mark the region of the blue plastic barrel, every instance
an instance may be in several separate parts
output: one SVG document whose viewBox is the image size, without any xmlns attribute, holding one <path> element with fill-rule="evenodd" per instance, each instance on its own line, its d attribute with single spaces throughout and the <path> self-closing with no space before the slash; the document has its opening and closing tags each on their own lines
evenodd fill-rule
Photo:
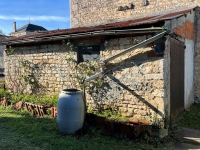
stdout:
<svg viewBox="0 0 200 150">
<path fill-rule="evenodd" d="M 59 96 L 57 108 L 57 120 L 59 131 L 63 134 L 69 134 L 73 133 L 78 130 L 82 128 L 84 123 L 85 107 L 81 91 L 76 89 L 66 89 L 62 91 Z"/>
</svg>

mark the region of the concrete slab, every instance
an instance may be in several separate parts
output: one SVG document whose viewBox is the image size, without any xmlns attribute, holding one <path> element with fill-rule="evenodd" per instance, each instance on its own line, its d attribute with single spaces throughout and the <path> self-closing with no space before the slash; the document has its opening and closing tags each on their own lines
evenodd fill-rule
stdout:
<svg viewBox="0 0 200 150">
<path fill-rule="evenodd" d="M 200 130 L 198 130 L 187 128 L 185 128 L 181 127 L 183 128 L 179 128 L 174 132 L 175 134 L 173 135 L 177 137 L 175 138 L 180 140 L 181 141 L 185 143 L 177 142 L 173 142 L 167 143 L 163 146 L 170 148 L 168 149 L 179 150 L 200 150 Z"/>
<path fill-rule="evenodd" d="M 200 146 L 196 145 L 194 145 L 186 143 L 176 143 L 170 142 L 172 143 L 168 143 L 164 145 L 166 147 L 173 150 L 200 150 Z"/>
<path fill-rule="evenodd" d="M 198 130 L 187 128 L 181 128 L 177 129 L 175 133 L 182 137 L 182 138 L 198 142 L 200 143 L 200 130 Z"/>
</svg>

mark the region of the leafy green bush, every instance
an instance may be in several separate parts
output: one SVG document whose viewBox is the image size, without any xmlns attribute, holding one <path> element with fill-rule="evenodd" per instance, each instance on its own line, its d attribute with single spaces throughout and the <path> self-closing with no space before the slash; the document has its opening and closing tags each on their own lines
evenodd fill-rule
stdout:
<svg viewBox="0 0 200 150">
<path fill-rule="evenodd" d="M 5 90 L 2 88 L 0 88 L 0 97 L 4 97 L 9 98 L 10 97 L 10 93 L 6 90 Z"/>
</svg>

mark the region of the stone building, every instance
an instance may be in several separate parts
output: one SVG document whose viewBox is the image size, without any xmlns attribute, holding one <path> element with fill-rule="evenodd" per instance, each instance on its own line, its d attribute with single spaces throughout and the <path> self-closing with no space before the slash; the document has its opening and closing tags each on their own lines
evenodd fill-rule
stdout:
<svg viewBox="0 0 200 150">
<path fill-rule="evenodd" d="M 16 22 L 14 22 L 13 25 L 13 32 L 10 33 L 10 36 L 12 36 L 16 37 L 29 35 L 36 34 L 43 31 L 47 31 L 44 27 L 36 25 L 29 23 L 25 25 L 20 28 L 17 29 L 16 26 Z"/>
<path fill-rule="evenodd" d="M 135 19 L 140 18 L 157 15 L 162 15 L 162 14 L 174 12 L 182 10 L 188 7 L 195 6 L 200 2 L 199 0 L 159 0 L 161 1 L 155 0 L 98 0 L 94 1 L 90 0 L 70 0 L 71 14 L 71 26 L 72 28 L 76 27 L 89 26 L 99 25 L 117 22 L 120 21 L 132 20 Z"/>
<path fill-rule="evenodd" d="M 77 64 L 86 61 L 91 61 L 97 58 L 105 62 L 104 71 L 101 76 L 103 83 L 101 87 L 86 92 L 87 108 L 95 111 L 99 109 L 107 109 L 120 115 L 137 119 L 145 119 L 153 123 L 157 120 L 163 122 L 163 127 L 168 128 L 170 124 L 174 123 L 180 114 L 196 100 L 200 99 L 199 84 L 199 41 L 198 33 L 199 29 L 198 23 L 200 9 L 197 5 L 198 1 L 181 0 L 183 1 L 155 1 L 151 0 L 145 1 L 123 1 L 119 0 L 115 1 L 109 0 L 94 1 L 88 0 L 81 1 L 75 0 L 71 0 L 71 23 L 72 29 L 50 31 L 37 35 L 33 35 L 25 37 L 20 37 L 2 42 L 7 48 L 5 59 L 5 73 L 6 87 L 13 92 L 19 92 L 19 90 L 26 92 L 30 91 L 35 92 L 43 91 L 46 93 L 59 93 L 63 89 L 76 87 L 77 83 L 71 80 L 71 74 L 76 73 L 74 67 L 76 63 L 67 61 L 70 55 L 77 60 Z M 70 46 L 66 44 L 69 39 L 75 46 L 75 50 L 71 53 Z M 29 86 L 23 87 L 22 78 L 29 82 Z M 112 56 L 122 52 L 124 53 L 111 60 Z M 32 83 L 37 83 L 37 88 L 33 88 Z M 126 53 L 123 51 L 132 49 Z M 28 76 L 22 75 L 28 73 Z M 25 66 L 29 66 L 28 70 Z"/>
<path fill-rule="evenodd" d="M 0 46 L 0 75 L 1 77 L 4 73 L 4 56 L 3 53 L 4 55 L 4 50 L 5 46 L 1 45 Z M 8 39 L 8 37 L 4 35 L 0 35 L 0 41 L 2 41 L 6 39 L 7 37 Z"/>
</svg>

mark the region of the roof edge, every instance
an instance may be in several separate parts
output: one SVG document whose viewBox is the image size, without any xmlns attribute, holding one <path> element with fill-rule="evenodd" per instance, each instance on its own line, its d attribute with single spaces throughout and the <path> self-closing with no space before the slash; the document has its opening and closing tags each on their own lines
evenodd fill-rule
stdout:
<svg viewBox="0 0 200 150">
<path fill-rule="evenodd" d="M 191 7 L 188 9 L 186 9 L 168 13 L 156 15 L 148 17 L 140 18 L 133 20 L 126 21 L 122 22 L 117 22 L 103 25 L 87 27 L 73 28 L 70 29 L 56 30 L 44 32 L 37 34 L 30 35 L 21 37 L 12 38 L 3 42 L 4 44 L 7 43 L 18 43 L 21 41 L 25 42 L 29 41 L 30 42 L 35 40 L 33 39 L 43 39 L 51 37 L 53 38 L 59 36 L 64 36 L 70 38 L 69 34 L 70 35 L 79 34 L 88 34 L 88 36 L 91 36 L 91 33 L 95 32 L 99 32 L 111 30 L 115 30 L 125 28 L 130 28 L 135 27 L 141 25 L 150 24 L 154 24 L 160 21 L 173 19 L 171 18 L 175 17 L 179 17 L 186 14 L 194 9 L 196 7 Z"/>
</svg>

